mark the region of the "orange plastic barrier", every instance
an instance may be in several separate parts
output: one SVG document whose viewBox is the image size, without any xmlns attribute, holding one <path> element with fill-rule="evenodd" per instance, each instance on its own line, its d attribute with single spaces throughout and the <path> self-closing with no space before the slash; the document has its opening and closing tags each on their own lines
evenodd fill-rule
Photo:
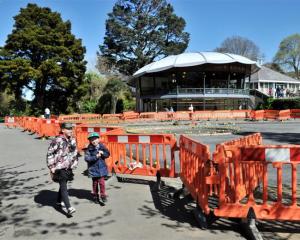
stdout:
<svg viewBox="0 0 300 240">
<path fill-rule="evenodd" d="M 118 123 L 121 121 L 122 115 L 123 114 L 103 114 L 102 117 L 102 122 L 109 123 L 109 124 Z"/>
<path fill-rule="evenodd" d="M 235 119 L 247 119 L 251 118 L 251 110 L 232 110 L 232 118 Z"/>
<path fill-rule="evenodd" d="M 298 118 L 300 118 L 300 109 L 292 109 L 290 110 L 291 114 L 290 112 L 291 116 L 291 118 L 295 118 L 293 119 Z"/>
<path fill-rule="evenodd" d="M 212 111 L 212 119 L 217 119 L 215 120 L 222 119 L 231 119 L 233 118 L 232 111 L 230 110 L 215 110 L 217 111 Z"/>
<path fill-rule="evenodd" d="M 193 113 L 189 111 L 178 111 L 173 113 L 174 120 L 191 120 L 191 117 Z"/>
<path fill-rule="evenodd" d="M 157 113 L 155 112 L 142 112 L 144 113 L 140 113 L 139 118 L 141 120 L 156 120 L 157 118 Z"/>
<path fill-rule="evenodd" d="M 58 119 L 61 122 L 71 122 L 76 123 L 81 121 L 80 116 L 79 114 L 75 114 L 73 115 L 60 115 Z"/>
<path fill-rule="evenodd" d="M 283 110 L 279 111 L 278 121 L 279 120 L 286 120 L 291 118 L 291 110 L 289 109 L 287 110 Z"/>
<path fill-rule="evenodd" d="M 251 114 L 251 118 L 255 120 L 264 120 L 264 110 L 258 110 L 256 111 L 252 111 Z"/>
<path fill-rule="evenodd" d="M 40 131 L 38 133 L 39 136 L 42 137 L 51 137 L 58 136 L 60 131 L 60 128 L 59 121 L 54 119 L 40 119 Z"/>
<path fill-rule="evenodd" d="M 227 162 L 223 161 L 219 162 L 220 176 L 220 186 L 219 207 L 214 210 L 215 216 L 226 217 L 232 217 L 245 218 L 251 208 L 254 212 L 257 219 L 279 220 L 300 220 L 300 208 L 297 204 L 297 168 L 300 161 L 300 145 L 290 145 L 262 145 L 260 146 L 226 146 L 226 151 L 230 151 L 232 157 L 227 159 Z M 287 186 L 287 182 L 283 182 L 283 169 L 288 170 L 291 177 L 291 187 L 287 192 L 283 192 L 283 184 Z M 276 171 L 274 184 L 276 189 L 276 195 L 270 191 L 269 179 L 268 175 L 272 168 Z M 233 181 L 228 183 L 226 180 L 226 172 L 228 172 L 230 163 L 233 165 L 234 173 Z M 262 182 L 262 195 L 254 195 L 258 182 Z M 242 187 L 248 195 L 244 198 L 242 194 Z M 229 184 L 232 194 L 225 191 Z"/>
<path fill-rule="evenodd" d="M 100 123 L 101 121 L 101 115 L 99 114 L 81 114 L 80 117 L 80 122 L 85 123 Z"/>
<path fill-rule="evenodd" d="M 225 158 L 225 154 L 226 155 L 224 146 L 247 146 L 256 145 L 254 146 L 261 145 L 262 143 L 262 137 L 260 133 L 256 133 L 244 137 L 232 140 L 219 144 L 216 145 L 216 149 L 213 154 L 213 158 L 214 162 L 218 163 L 220 161 Z"/>
<path fill-rule="evenodd" d="M 185 136 L 181 135 L 179 140 L 180 144 L 180 177 L 184 185 L 188 190 L 206 215 L 210 213 L 210 209 L 208 205 L 209 186 L 207 181 L 213 167 L 210 160 L 210 156 L 209 147 L 189 138 Z"/>
<path fill-rule="evenodd" d="M 195 120 L 208 120 L 213 119 L 213 111 L 196 111 L 192 113 L 192 119 Z"/>
<path fill-rule="evenodd" d="M 271 119 L 275 120 L 279 118 L 279 111 L 277 110 L 264 110 L 264 119 Z"/>
<path fill-rule="evenodd" d="M 5 118 L 5 126 L 9 128 L 14 127 L 16 127 L 15 117 L 11 117 L 7 116 Z"/>
<path fill-rule="evenodd" d="M 174 112 L 157 112 L 157 119 L 155 120 L 166 121 L 170 121 L 176 119 L 174 118 L 175 114 Z"/>
<path fill-rule="evenodd" d="M 124 133 L 124 129 L 120 127 L 111 127 L 95 126 L 84 124 L 80 124 L 75 127 L 75 136 L 77 144 L 77 147 L 78 151 L 82 151 L 85 147 L 86 148 L 89 142 L 87 138 L 90 132 L 95 132 L 99 133 L 100 137 L 110 132 L 117 134 L 122 134 Z"/>
<path fill-rule="evenodd" d="M 106 161 L 108 166 L 109 170 L 117 173 L 147 176 L 155 176 L 158 172 L 161 176 L 170 177 L 176 177 L 175 164 L 175 158 L 174 153 L 176 149 L 176 138 L 170 134 L 151 134 L 147 135 L 123 134 L 108 134 L 101 137 L 103 141 L 110 151 L 111 157 Z"/>
<path fill-rule="evenodd" d="M 128 111 L 130 112 L 123 112 L 122 117 L 121 116 L 122 120 L 128 120 L 126 121 L 131 120 L 137 120 L 139 117 L 139 113 L 132 111 Z"/>
</svg>

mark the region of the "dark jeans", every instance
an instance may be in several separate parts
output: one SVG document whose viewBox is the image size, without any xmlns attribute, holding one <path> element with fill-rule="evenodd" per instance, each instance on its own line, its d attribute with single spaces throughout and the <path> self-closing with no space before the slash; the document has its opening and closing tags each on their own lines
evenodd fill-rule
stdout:
<svg viewBox="0 0 300 240">
<path fill-rule="evenodd" d="M 57 202 L 60 203 L 60 202 L 64 202 L 65 205 L 67 209 L 71 207 L 68 194 L 67 184 L 67 180 L 63 179 L 60 179 L 59 182 L 59 189 L 57 198 Z"/>
</svg>

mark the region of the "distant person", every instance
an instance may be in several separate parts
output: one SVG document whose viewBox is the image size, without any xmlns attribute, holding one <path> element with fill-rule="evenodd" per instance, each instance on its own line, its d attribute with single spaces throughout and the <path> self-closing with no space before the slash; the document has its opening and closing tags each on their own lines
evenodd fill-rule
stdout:
<svg viewBox="0 0 300 240">
<path fill-rule="evenodd" d="M 272 96 L 272 92 L 273 92 L 271 87 L 270 89 L 269 87 L 268 95 L 271 96 Z"/>
<path fill-rule="evenodd" d="M 174 110 L 172 106 L 170 108 L 170 112 L 174 112 Z"/>
<path fill-rule="evenodd" d="M 290 97 L 290 93 L 291 93 L 290 89 L 286 89 L 286 97 Z"/>
<path fill-rule="evenodd" d="M 282 97 L 283 99 L 284 95 L 284 91 L 283 87 L 281 87 L 280 92 L 280 97 Z"/>
<path fill-rule="evenodd" d="M 74 175 L 72 170 L 77 167 L 78 161 L 78 156 L 76 142 L 72 135 L 73 132 L 71 123 L 62 123 L 61 128 L 61 134 L 54 139 L 50 144 L 47 154 L 47 165 L 50 170 L 51 175 L 53 181 L 59 183 L 59 187 L 56 206 L 67 209 L 67 213 L 70 217 L 77 210 L 71 206 L 69 199 L 67 186 L 67 182 L 73 180 Z"/>
<path fill-rule="evenodd" d="M 188 109 L 189 111 L 193 112 L 194 108 L 192 104 L 191 104 Z"/>
<path fill-rule="evenodd" d="M 44 115 L 45 119 L 50 119 L 50 109 L 49 108 L 45 108 L 45 110 Z"/>
<path fill-rule="evenodd" d="M 92 190 L 93 198 L 95 203 L 100 203 L 100 199 L 104 202 L 108 201 L 107 200 L 107 195 L 105 191 L 105 178 L 108 174 L 108 168 L 104 160 L 110 156 L 110 152 L 103 144 L 99 142 L 99 134 L 95 132 L 89 134 L 88 138 L 89 144 L 85 152 L 85 160 L 88 164 L 88 173 L 92 180 Z M 99 192 L 99 186 L 100 188 L 100 195 Z"/>
<path fill-rule="evenodd" d="M 281 95 L 280 93 L 281 91 L 279 86 L 276 87 L 275 95 L 278 99 Z"/>
</svg>

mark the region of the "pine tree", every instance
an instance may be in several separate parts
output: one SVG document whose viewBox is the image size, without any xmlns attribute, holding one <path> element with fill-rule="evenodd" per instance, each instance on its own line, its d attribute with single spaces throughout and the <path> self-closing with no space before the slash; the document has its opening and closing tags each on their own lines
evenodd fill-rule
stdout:
<svg viewBox="0 0 300 240">
<path fill-rule="evenodd" d="M 99 46 L 100 50 L 98 54 L 98 69 L 122 73 L 126 75 L 131 75 L 140 68 L 153 61 L 169 55 L 182 53 L 187 48 L 189 40 L 189 34 L 184 32 L 185 24 L 185 20 L 175 15 L 173 7 L 164 0 L 119 0 L 114 6 L 112 12 L 108 14 L 108 18 L 106 22 L 106 33 L 103 44 Z"/>
</svg>

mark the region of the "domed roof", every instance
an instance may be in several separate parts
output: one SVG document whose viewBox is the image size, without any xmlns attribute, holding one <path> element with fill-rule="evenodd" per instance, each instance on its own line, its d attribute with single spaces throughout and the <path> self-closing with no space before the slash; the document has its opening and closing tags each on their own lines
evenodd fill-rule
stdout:
<svg viewBox="0 0 300 240">
<path fill-rule="evenodd" d="M 224 64 L 235 63 L 235 62 L 248 65 L 251 65 L 251 72 L 255 72 L 255 71 L 259 70 L 260 66 L 258 63 L 247 58 L 239 55 L 226 53 L 212 52 L 193 52 L 189 53 L 184 53 L 177 55 L 172 55 L 164 58 L 155 62 L 149 64 L 143 67 L 134 73 L 132 77 L 138 77 L 148 73 L 158 72 L 173 68 L 180 67 L 187 67 L 200 65 L 209 63 L 210 64 Z"/>
</svg>

